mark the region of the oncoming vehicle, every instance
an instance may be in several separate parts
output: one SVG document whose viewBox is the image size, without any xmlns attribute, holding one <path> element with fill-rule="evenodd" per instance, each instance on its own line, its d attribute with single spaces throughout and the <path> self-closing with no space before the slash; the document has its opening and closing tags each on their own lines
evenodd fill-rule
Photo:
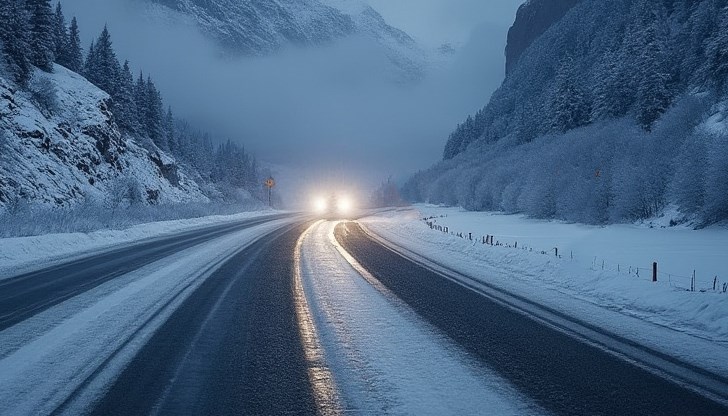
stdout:
<svg viewBox="0 0 728 416">
<path fill-rule="evenodd" d="M 352 214 L 354 206 L 352 200 L 347 196 L 333 193 L 327 197 L 320 197 L 314 200 L 314 210 L 316 214 L 325 219 L 346 219 Z"/>
</svg>

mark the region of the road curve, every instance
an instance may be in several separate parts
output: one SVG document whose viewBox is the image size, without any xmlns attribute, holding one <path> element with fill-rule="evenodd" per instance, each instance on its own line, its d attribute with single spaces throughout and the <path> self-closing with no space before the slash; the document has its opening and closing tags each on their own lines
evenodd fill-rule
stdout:
<svg viewBox="0 0 728 416">
<path fill-rule="evenodd" d="M 295 298 L 293 258 L 298 238 L 309 224 L 288 226 L 255 243 L 228 261 L 187 298 L 145 345 L 93 407 L 91 415 L 153 414 L 313 414 L 322 413 L 309 379 L 310 363 L 307 359 L 299 332 Z"/>
<path fill-rule="evenodd" d="M 96 287 L 108 281 L 178 252 L 214 239 L 230 233 L 289 216 L 288 214 L 278 214 L 229 224 L 217 225 L 197 230 L 180 233 L 101 253 L 56 266 L 6 279 L 0 281 L 0 331 L 10 327 L 64 301 Z"/>
<path fill-rule="evenodd" d="M 591 345 L 583 342 L 553 327 L 482 295 L 391 250 L 370 237 L 356 223 L 342 223 L 337 227 L 335 235 L 340 244 L 377 280 L 424 318 L 485 364 L 496 371 L 546 410 L 562 415 L 728 415 L 727 407 Z"/>
</svg>

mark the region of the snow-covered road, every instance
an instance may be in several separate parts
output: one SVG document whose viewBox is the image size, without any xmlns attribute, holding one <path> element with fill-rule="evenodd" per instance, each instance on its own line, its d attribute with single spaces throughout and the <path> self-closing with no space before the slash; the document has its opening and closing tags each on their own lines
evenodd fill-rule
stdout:
<svg viewBox="0 0 728 416">
<path fill-rule="evenodd" d="M 470 357 L 455 344 L 421 318 L 374 279 L 337 243 L 333 233 L 337 222 L 316 222 L 302 237 L 300 266 L 303 287 L 325 358 L 333 373 L 334 380 L 339 389 L 343 410 L 361 414 L 480 414 L 519 415 L 544 413 L 540 409 L 513 389 L 505 380 Z"/>
<path fill-rule="evenodd" d="M 100 390 L 121 370 L 172 311 L 213 272 L 230 258 L 257 240 L 294 220 L 285 218 L 242 230 L 169 256 L 112 280 L 55 306 L 5 330 L 0 333 L 0 415 L 49 414 L 60 406 L 67 405 L 66 413 L 75 414 L 98 395 Z"/>
</svg>

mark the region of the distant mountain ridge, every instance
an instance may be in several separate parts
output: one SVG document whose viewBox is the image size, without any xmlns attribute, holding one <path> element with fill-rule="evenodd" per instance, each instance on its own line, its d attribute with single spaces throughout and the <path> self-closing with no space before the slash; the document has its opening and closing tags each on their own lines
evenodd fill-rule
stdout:
<svg viewBox="0 0 728 416">
<path fill-rule="evenodd" d="M 426 60 L 425 54 L 408 34 L 388 24 L 378 12 L 361 0 L 144 0 L 181 13 L 197 22 L 202 31 L 217 41 L 228 53 L 247 55 L 263 55 L 272 53 L 287 45 L 310 46 L 324 45 L 351 36 L 363 36 L 371 39 L 382 45 L 391 61 L 406 73 L 415 76 L 422 71 Z"/>
<path fill-rule="evenodd" d="M 279 48 L 285 43 L 300 44 L 320 44 L 355 33 L 356 27 L 351 17 L 316 0 L 147 0 L 170 8 L 191 17 L 200 25 L 201 29 L 219 42 L 224 48 L 238 53 L 254 55 L 268 53 Z"/>
</svg>

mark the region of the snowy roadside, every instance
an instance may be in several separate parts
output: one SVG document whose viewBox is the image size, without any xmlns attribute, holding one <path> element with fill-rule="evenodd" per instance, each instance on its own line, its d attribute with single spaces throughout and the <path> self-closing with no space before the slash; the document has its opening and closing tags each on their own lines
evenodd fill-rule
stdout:
<svg viewBox="0 0 728 416">
<path fill-rule="evenodd" d="M 515 390 L 508 381 L 473 360 L 450 340 L 428 324 L 406 305 L 368 278 L 356 261 L 339 245 L 333 234 L 337 221 L 316 222 L 302 237 L 300 270 L 302 285 L 324 353 L 344 402 L 344 413 L 379 414 L 480 414 L 485 409 L 494 414 L 511 415 L 540 414 L 545 413 Z"/>
<path fill-rule="evenodd" d="M 601 270 L 601 262 L 572 260 L 569 254 L 556 259 L 552 248 L 558 244 L 570 254 L 570 247 L 584 259 L 595 256 L 591 251 L 604 253 L 629 267 L 629 258 L 643 257 L 646 251 L 631 251 L 631 247 L 641 247 L 644 242 L 654 239 L 663 243 L 652 247 L 683 247 L 687 234 L 692 241 L 705 241 L 700 257 L 692 260 L 718 268 L 727 267 L 723 252 L 728 245 L 728 230 L 714 230 L 677 232 L 670 240 L 671 230 L 662 230 L 657 236 L 652 229 L 620 226 L 602 228 L 529 220 L 521 217 L 480 213 L 468 213 L 458 209 L 423 206 L 414 209 L 385 212 L 359 220 L 369 231 L 401 247 L 459 272 L 570 315 L 629 339 L 723 375 L 728 374 L 728 301 L 727 294 L 708 292 L 690 292 L 673 286 L 667 281 L 652 282 L 645 273 L 639 277 L 608 268 Z M 474 241 L 432 230 L 421 218 L 436 216 L 437 225 L 447 226 L 451 232 L 468 234 L 482 229 L 482 235 L 473 236 Z M 688 260 L 669 250 L 658 254 L 669 264 L 676 265 Z M 488 246 L 482 244 L 482 236 L 489 232 L 497 240 L 510 246 Z M 519 249 L 512 248 L 517 238 Z M 533 252 L 523 248 L 534 246 Z"/>
<path fill-rule="evenodd" d="M 272 221 L 236 232 L 182 251 L 112 280 L 36 315 L 0 333 L 0 415 L 48 414 L 78 392 L 67 414 L 80 414 L 104 387 L 134 356 L 136 352 L 176 308 L 208 277 L 226 261 L 258 239 L 294 220 L 286 219 Z"/>
<path fill-rule="evenodd" d="M 255 211 L 223 216 L 212 216 L 199 218 L 149 223 L 137 225 L 123 230 L 102 230 L 89 233 L 72 233 L 54 234 L 26 237 L 0 238 L 0 280 L 28 272 L 41 269 L 61 262 L 65 262 L 124 245 L 150 239 L 166 236 L 185 231 L 189 231 L 217 224 L 233 223 L 238 221 L 274 215 L 281 212 L 267 211 Z"/>
</svg>

